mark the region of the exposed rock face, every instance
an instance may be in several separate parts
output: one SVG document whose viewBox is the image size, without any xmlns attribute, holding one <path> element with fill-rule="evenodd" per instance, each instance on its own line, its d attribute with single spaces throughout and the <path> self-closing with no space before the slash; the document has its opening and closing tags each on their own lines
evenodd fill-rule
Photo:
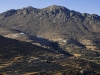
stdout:
<svg viewBox="0 0 100 75">
<path fill-rule="evenodd" d="M 3 16 L 0 16 L 0 19 L 3 19 L 7 17 L 11 16 L 17 12 L 17 10 L 11 9 L 13 10 L 8 10 L 8 11 L 1 14 Z"/>
</svg>

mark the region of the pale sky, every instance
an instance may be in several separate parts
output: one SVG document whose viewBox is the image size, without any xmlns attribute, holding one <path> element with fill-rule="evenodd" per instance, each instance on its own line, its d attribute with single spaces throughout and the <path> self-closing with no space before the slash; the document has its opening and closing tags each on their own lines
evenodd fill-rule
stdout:
<svg viewBox="0 0 100 75">
<path fill-rule="evenodd" d="M 99 10 L 100 4 L 100 0 L 0 0 L 0 13 L 4 12 L 11 9 L 22 9 L 20 8 L 31 6 L 37 8 L 44 8 L 50 6 L 54 4 L 54 5 L 58 5 L 63 6 L 71 10 L 74 10 L 82 13 L 86 12 L 84 13 L 95 14 L 96 14 L 100 15 L 100 8 Z"/>
</svg>

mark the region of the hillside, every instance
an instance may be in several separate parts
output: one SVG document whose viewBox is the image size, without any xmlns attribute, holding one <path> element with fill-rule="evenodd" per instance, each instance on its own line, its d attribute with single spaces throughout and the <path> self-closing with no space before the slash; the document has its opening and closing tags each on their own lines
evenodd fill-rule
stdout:
<svg viewBox="0 0 100 75">
<path fill-rule="evenodd" d="M 45 8 L 40 9 L 29 6 L 21 9 L 16 9 L 18 10 L 13 9 L 6 11 L 0 14 L 0 71 L 1 75 L 72 75 L 99 75 L 100 73 L 100 16 L 95 14 L 81 13 L 67 8 L 62 6 L 53 5 Z"/>
<path fill-rule="evenodd" d="M 89 55 L 93 55 L 93 58 L 96 54 L 97 60 L 99 56 L 97 55 L 100 55 L 100 16 L 95 14 L 82 13 L 72 10 L 66 8 L 62 6 L 53 5 L 45 8 L 39 9 L 35 8 L 30 6 L 25 8 L 14 10 L 16 9 L 12 9 L 7 11 L 0 14 L 0 31 L 1 29 L 0 35 L 4 36 L 5 37 L 16 39 L 22 41 L 33 42 L 34 44 L 34 37 L 38 36 L 44 39 L 40 40 L 35 41 L 35 45 L 38 41 L 40 43 L 37 43 L 41 46 L 42 43 L 49 44 L 44 42 L 43 41 L 44 40 L 47 42 L 59 42 L 57 43 L 61 45 L 61 47 L 70 52 L 75 53 L 81 54 L 85 54 L 89 53 Z M 26 35 L 22 36 L 22 34 L 23 33 Z M 46 48 L 49 47 L 47 44 Z"/>
<path fill-rule="evenodd" d="M 100 65 L 95 63 L 91 62 L 81 59 L 73 58 L 69 58 L 71 57 L 67 55 L 67 56 L 61 53 L 58 53 L 55 51 L 40 47 L 27 42 L 23 42 L 16 40 L 10 39 L 0 36 L 0 75 L 52 75 L 50 74 L 55 75 L 61 74 L 59 75 L 79 74 L 78 75 L 84 74 L 93 75 L 100 74 L 99 71 L 100 73 Z"/>
</svg>

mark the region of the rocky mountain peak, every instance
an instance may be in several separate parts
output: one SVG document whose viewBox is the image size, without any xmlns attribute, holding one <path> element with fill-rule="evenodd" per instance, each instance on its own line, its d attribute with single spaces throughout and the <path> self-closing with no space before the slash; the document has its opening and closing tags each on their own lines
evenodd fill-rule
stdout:
<svg viewBox="0 0 100 75">
<path fill-rule="evenodd" d="M 27 15 L 28 14 L 35 13 L 39 10 L 36 8 L 31 7 L 33 6 L 29 6 L 21 9 L 18 9 L 17 11 L 19 15 L 22 14 Z"/>
<path fill-rule="evenodd" d="M 37 10 L 38 9 L 31 6 L 27 6 L 29 7 L 25 7 L 20 10 L 22 10 L 33 11 Z"/>
<path fill-rule="evenodd" d="M 7 11 L 0 14 L 1 15 L 5 18 L 6 17 L 10 16 L 16 13 L 17 10 L 13 9 L 11 9 Z"/>
<path fill-rule="evenodd" d="M 23 15 L 21 14 L 25 15 L 30 14 L 35 14 L 43 16 L 43 13 L 45 15 L 49 14 L 49 16 L 55 14 L 55 15 L 59 13 L 60 15 L 58 16 L 63 15 L 68 17 L 72 17 L 70 18 L 74 17 L 76 20 L 76 17 L 78 17 L 82 19 L 85 18 L 91 19 L 94 20 L 92 19 L 96 20 L 100 20 L 100 16 L 95 14 L 82 13 L 72 10 L 70 10 L 63 6 L 56 5 L 52 5 L 45 8 L 41 9 L 39 9 L 35 8 L 31 6 L 25 7 L 21 9 L 16 9 L 18 10 L 12 9 L 7 11 L 0 14 L 0 19 L 5 18 L 12 15 L 16 13 L 19 15 Z"/>
<path fill-rule="evenodd" d="M 56 13 L 61 12 L 69 12 L 70 10 L 62 6 L 54 5 L 50 6 L 49 6 L 46 8 L 45 9 L 49 11 L 55 11 Z"/>
<path fill-rule="evenodd" d="M 20 31 L 27 33 L 33 32 L 30 34 L 35 35 L 33 34 L 42 35 L 48 34 L 46 35 L 49 36 L 51 32 L 52 33 L 53 33 L 53 31 L 59 36 L 69 37 L 73 37 L 74 36 L 79 37 L 83 35 L 84 33 L 84 37 L 87 37 L 88 35 L 95 36 L 91 34 L 94 33 L 98 33 L 99 35 L 100 28 L 99 30 L 100 26 L 100 16 L 99 16 L 95 14 L 82 13 L 72 10 L 70 10 L 65 7 L 56 5 L 51 5 L 53 6 L 49 6 L 45 8 L 39 9 L 32 7 L 31 6 L 20 9 L 14 10 L 10 10 L 5 12 L 1 14 L 0 15 L 0 24 L 4 26 L 6 25 L 9 28 L 14 28 L 18 30 L 22 30 Z M 51 34 L 51 36 L 53 36 L 55 35 Z M 49 38 L 49 37 L 46 37 L 48 38 Z"/>
<path fill-rule="evenodd" d="M 82 16 L 87 18 L 96 20 L 100 20 L 100 16 L 96 14 L 94 14 L 82 13 Z"/>
<path fill-rule="evenodd" d="M 68 9 L 62 6 L 54 5 L 51 6 L 46 7 L 52 10 L 57 9 Z"/>
</svg>

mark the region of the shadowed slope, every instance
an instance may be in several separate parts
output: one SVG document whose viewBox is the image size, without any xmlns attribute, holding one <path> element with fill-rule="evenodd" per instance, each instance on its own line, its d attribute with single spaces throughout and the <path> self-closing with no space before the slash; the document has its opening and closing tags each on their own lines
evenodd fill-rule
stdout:
<svg viewBox="0 0 100 75">
<path fill-rule="evenodd" d="M 83 73 L 89 74 L 94 74 L 94 75 L 99 73 L 99 67 L 100 65 L 98 64 L 94 64 L 96 63 L 89 62 L 85 60 L 73 58 L 68 58 L 68 55 L 67 57 L 62 53 L 58 53 L 52 50 L 47 49 L 37 46 L 34 45 L 30 43 L 18 41 L 19 40 L 14 40 L 2 37 L 1 35 L 0 37 L 0 74 L 3 75 L 27 75 L 31 74 L 36 75 L 45 74 L 47 75 L 52 74 L 56 75 L 61 74 L 67 74 L 65 75 L 73 74 L 77 74 L 81 75 L 81 70 L 85 72 Z"/>
</svg>

